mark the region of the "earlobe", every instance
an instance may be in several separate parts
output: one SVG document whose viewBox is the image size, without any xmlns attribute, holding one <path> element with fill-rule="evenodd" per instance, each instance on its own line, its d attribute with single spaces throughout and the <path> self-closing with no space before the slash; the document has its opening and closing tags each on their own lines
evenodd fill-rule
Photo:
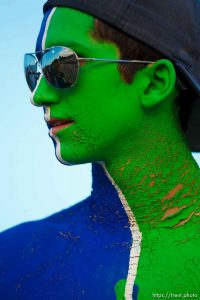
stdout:
<svg viewBox="0 0 200 300">
<path fill-rule="evenodd" d="M 143 75 L 147 77 L 145 81 L 146 83 L 143 90 L 141 101 L 142 101 L 142 105 L 147 108 L 152 107 L 162 102 L 173 94 L 175 89 L 176 79 L 176 75 L 175 70 L 173 65 L 170 61 L 166 59 L 162 59 L 149 66 L 143 70 Z"/>
</svg>

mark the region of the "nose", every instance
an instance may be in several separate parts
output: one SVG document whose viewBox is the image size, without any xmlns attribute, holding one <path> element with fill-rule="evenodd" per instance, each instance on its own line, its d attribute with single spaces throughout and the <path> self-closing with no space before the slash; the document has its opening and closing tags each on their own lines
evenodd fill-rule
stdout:
<svg viewBox="0 0 200 300">
<path fill-rule="evenodd" d="M 55 88 L 46 82 L 46 79 L 41 75 L 39 79 L 36 87 L 34 91 L 32 92 L 31 97 L 31 103 L 36 106 L 43 107 L 49 106 L 53 104 L 57 104 L 61 101 L 59 99 L 61 98 L 59 94 L 59 90 Z"/>
</svg>

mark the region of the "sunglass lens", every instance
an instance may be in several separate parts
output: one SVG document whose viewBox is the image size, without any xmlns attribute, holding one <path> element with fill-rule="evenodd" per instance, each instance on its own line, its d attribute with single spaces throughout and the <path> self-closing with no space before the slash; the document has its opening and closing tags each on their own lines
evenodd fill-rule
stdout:
<svg viewBox="0 0 200 300">
<path fill-rule="evenodd" d="M 24 59 L 24 68 L 26 80 L 29 87 L 32 92 L 33 92 L 37 84 L 37 81 L 40 76 L 40 73 L 38 69 L 38 64 L 35 56 L 31 54 L 25 54 Z"/>
<path fill-rule="evenodd" d="M 70 49 L 62 47 L 57 46 L 47 50 L 43 55 L 41 60 L 42 70 L 45 77 L 50 84 L 57 88 L 63 89 L 68 88 L 74 85 L 77 79 L 78 71 L 78 67 L 79 69 L 77 58 L 75 53 Z"/>
</svg>

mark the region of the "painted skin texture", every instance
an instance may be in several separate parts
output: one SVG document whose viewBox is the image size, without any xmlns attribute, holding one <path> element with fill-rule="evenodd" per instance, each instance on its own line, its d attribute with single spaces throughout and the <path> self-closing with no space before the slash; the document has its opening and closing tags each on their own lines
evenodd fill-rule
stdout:
<svg viewBox="0 0 200 300">
<path fill-rule="evenodd" d="M 199 238 L 200 224 L 200 193 L 199 189 L 200 183 L 199 169 L 187 147 L 180 130 L 176 114 L 174 102 L 178 94 L 176 87 L 176 74 L 173 66 L 170 61 L 163 59 L 137 72 L 133 82 L 129 84 L 123 81 L 117 69 L 117 64 L 90 62 L 81 66 L 77 84 L 73 88 L 66 90 L 58 90 L 48 84 L 43 76 L 33 94 L 33 100 L 35 104 L 46 108 L 46 117 L 62 119 L 71 118 L 76 122 L 68 128 L 61 130 L 56 134 L 57 156 L 60 161 L 71 164 L 79 164 L 89 162 L 104 162 L 104 167 L 123 194 L 136 220 L 142 234 L 141 249 L 135 282 L 139 289 L 137 300 L 144 300 L 152 299 L 152 293 L 197 294 L 196 299 L 200 299 L 199 275 L 200 269 L 200 242 Z M 44 44 L 45 48 L 57 45 L 72 47 L 80 56 L 118 59 L 120 55 L 117 46 L 108 42 L 101 42 L 94 39 L 92 35 L 94 28 L 94 18 L 84 13 L 66 8 L 56 8 L 51 19 Z M 122 279 L 115 286 L 117 300 L 125 299 L 126 278 Z"/>
</svg>

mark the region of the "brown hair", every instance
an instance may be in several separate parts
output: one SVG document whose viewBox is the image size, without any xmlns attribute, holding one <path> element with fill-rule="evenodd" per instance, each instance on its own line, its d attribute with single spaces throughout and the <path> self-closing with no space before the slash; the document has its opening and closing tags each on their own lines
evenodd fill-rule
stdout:
<svg viewBox="0 0 200 300">
<path fill-rule="evenodd" d="M 95 19 L 94 28 L 92 35 L 96 40 L 102 41 L 106 41 L 114 43 L 117 45 L 120 53 L 120 59 L 128 59 L 155 61 L 164 58 L 162 54 L 134 38 L 98 19 Z M 180 92 L 179 96 L 176 100 L 177 108 L 181 126 L 182 130 L 186 131 L 187 127 L 187 123 L 191 112 L 192 107 L 196 98 L 195 92 L 189 86 L 182 91 L 178 86 Z M 119 63 L 118 68 L 123 80 L 128 83 L 132 82 L 137 71 L 145 66 L 143 64 L 127 64 Z"/>
</svg>

